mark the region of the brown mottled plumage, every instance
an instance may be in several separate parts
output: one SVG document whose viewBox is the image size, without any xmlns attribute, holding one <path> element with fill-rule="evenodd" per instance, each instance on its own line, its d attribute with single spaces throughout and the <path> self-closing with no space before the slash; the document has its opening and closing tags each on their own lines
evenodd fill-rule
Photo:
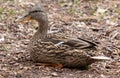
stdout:
<svg viewBox="0 0 120 78">
<path fill-rule="evenodd" d="M 28 47 L 30 52 L 31 59 L 35 62 L 46 63 L 48 64 L 61 65 L 64 67 L 75 67 L 73 68 L 85 67 L 97 61 L 105 60 L 109 60 L 109 58 L 104 56 L 97 56 L 100 54 L 95 51 L 90 49 L 91 48 L 93 48 L 97 45 L 91 42 L 80 38 L 76 39 L 72 38 L 72 39 L 67 38 L 63 38 L 52 35 L 47 34 L 48 26 L 48 20 L 47 15 L 44 10 L 44 9 L 38 6 L 37 7 L 33 7 L 27 14 L 15 20 L 16 22 L 18 21 L 22 21 L 27 18 L 33 19 L 37 21 L 39 25 L 39 27 L 37 31 L 32 38 L 30 42 Z"/>
</svg>

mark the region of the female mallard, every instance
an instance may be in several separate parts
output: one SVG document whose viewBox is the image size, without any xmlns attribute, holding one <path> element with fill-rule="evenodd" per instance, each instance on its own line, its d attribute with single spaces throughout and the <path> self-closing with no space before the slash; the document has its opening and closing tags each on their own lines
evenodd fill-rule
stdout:
<svg viewBox="0 0 120 78">
<path fill-rule="evenodd" d="M 105 60 L 109 60 L 110 58 L 104 56 L 100 56 L 99 53 L 93 50 L 88 49 L 90 48 L 94 48 L 96 46 L 95 44 L 91 42 L 80 38 L 76 39 L 72 38 L 72 39 L 64 37 L 65 38 L 62 38 L 56 35 L 51 35 L 47 33 L 48 29 L 48 18 L 46 13 L 43 9 L 43 8 L 39 6 L 40 7 L 36 6 L 38 7 L 33 7 L 28 13 L 21 17 L 15 20 L 15 22 L 22 21 L 24 21 L 26 19 L 33 19 L 37 21 L 39 25 L 37 32 L 35 33 L 30 42 L 28 47 L 30 52 L 30 56 L 33 61 L 33 62 L 37 62 L 44 63 L 56 66 L 63 67 L 72 67 L 74 68 L 85 67 L 97 61 Z"/>
</svg>

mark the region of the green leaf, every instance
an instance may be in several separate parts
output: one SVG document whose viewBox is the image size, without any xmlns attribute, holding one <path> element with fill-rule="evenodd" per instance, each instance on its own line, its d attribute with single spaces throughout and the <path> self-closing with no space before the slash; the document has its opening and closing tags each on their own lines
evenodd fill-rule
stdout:
<svg viewBox="0 0 120 78">
<path fill-rule="evenodd" d="M 2 9 L 4 8 L 0 8 L 0 14 L 2 14 L 4 10 Z"/>
</svg>

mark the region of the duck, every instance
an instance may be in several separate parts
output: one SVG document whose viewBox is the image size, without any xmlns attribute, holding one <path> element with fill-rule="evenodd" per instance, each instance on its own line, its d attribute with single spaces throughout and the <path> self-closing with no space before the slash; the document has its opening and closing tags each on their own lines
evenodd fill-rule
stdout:
<svg viewBox="0 0 120 78">
<path fill-rule="evenodd" d="M 15 22 L 22 22 L 30 20 L 34 20 L 38 22 L 38 28 L 37 30 L 30 40 L 29 44 L 28 45 L 28 52 L 29 50 L 31 60 L 35 63 L 42 63 L 46 65 L 50 65 L 50 66 L 62 68 L 62 67 L 73 68 L 79 68 L 86 67 L 92 64 L 93 63 L 100 61 L 104 61 L 112 59 L 106 56 L 101 55 L 99 52 L 94 49 L 97 45 L 91 41 L 81 38 L 61 37 L 61 35 L 57 35 L 53 33 L 52 35 L 48 33 L 48 29 L 49 25 L 48 19 L 47 12 L 46 13 L 44 7 L 40 6 L 33 6 L 28 12 L 22 16 L 16 19 L 15 18 Z"/>
</svg>

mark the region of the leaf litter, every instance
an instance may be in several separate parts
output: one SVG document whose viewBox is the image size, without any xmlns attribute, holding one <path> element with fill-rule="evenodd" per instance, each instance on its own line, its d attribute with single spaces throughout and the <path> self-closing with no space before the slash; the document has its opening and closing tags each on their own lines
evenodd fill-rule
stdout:
<svg viewBox="0 0 120 78">
<path fill-rule="evenodd" d="M 20 0 L 1 0 L 0 3 L 0 78 L 69 78 L 119 78 L 120 76 L 120 32 L 119 34 L 120 26 L 120 14 L 119 10 L 120 4 L 119 0 L 97 0 L 99 1 L 93 0 L 58 0 L 59 1 L 51 0 Z M 36 22 L 26 22 L 23 24 L 18 24 L 13 22 L 16 18 L 29 10 L 30 8 L 39 3 L 40 3 L 46 8 L 46 12 L 48 13 L 50 28 L 50 32 L 56 32 L 54 33 L 61 31 L 65 35 L 69 35 L 72 37 L 80 37 L 91 40 L 99 44 L 98 52 L 102 52 L 104 56 L 105 55 L 112 58 L 114 60 L 103 62 L 98 62 L 91 65 L 89 69 L 85 70 L 75 69 L 71 69 L 67 68 L 59 69 L 51 67 L 46 67 L 39 65 L 37 65 L 30 61 L 29 52 L 27 52 L 27 46 L 29 42 L 30 39 L 36 30 L 37 26 Z"/>
</svg>

